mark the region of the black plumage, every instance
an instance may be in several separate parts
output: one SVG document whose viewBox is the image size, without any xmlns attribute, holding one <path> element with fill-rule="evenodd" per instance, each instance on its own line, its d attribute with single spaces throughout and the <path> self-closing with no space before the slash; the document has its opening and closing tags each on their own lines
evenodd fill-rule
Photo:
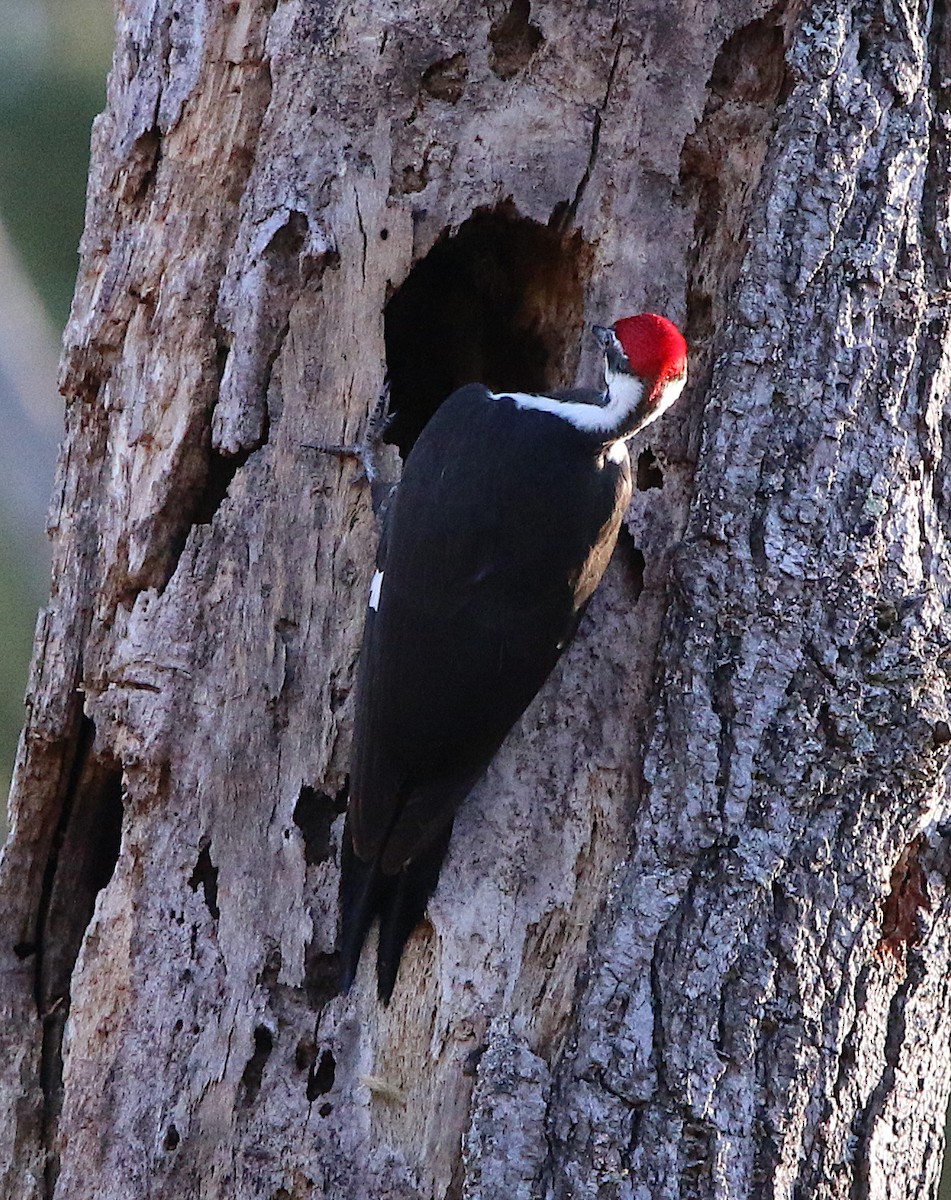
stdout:
<svg viewBox="0 0 951 1200">
<path fill-rule="evenodd" d="M 581 431 L 562 416 L 521 406 L 472 384 L 450 395 L 426 426 L 407 459 L 400 485 L 389 510 L 376 564 L 383 577 L 368 611 L 358 677 L 355 734 L 342 866 L 342 987 L 350 987 L 370 925 L 379 915 L 378 992 L 384 1002 L 390 999 L 403 949 L 435 887 L 457 809 L 487 767 L 507 733 L 545 681 L 571 637 L 611 555 L 632 490 L 627 451 L 610 451 L 614 436 Z M 600 393 L 575 393 L 569 399 L 603 403 Z"/>
</svg>

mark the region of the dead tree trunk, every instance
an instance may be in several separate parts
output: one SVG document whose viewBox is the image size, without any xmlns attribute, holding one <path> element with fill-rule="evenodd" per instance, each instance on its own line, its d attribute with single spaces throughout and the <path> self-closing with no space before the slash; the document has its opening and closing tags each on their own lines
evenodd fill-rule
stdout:
<svg viewBox="0 0 951 1200">
<path fill-rule="evenodd" d="M 124 1 L 107 110 L 95 128 L 88 217 L 62 375 L 69 424 L 53 510 L 54 592 L 40 621 L 2 874 L 0 1170 L 13 1200 L 396 1198 L 903 1197 L 934 1194 L 949 1087 L 947 745 L 949 438 L 949 23 L 946 3 L 828 0 L 492 4 Z M 596 377 L 586 326 L 646 307 L 684 321 L 693 351 L 691 399 L 636 449 L 638 490 L 617 557 L 578 639 L 461 814 L 428 926 L 411 941 L 391 1008 L 378 1008 L 367 970 L 348 999 L 333 997 L 337 859 L 346 779 L 353 670 L 375 537 L 366 490 L 350 467 L 312 455 L 301 443 L 355 437 L 389 370 L 403 451 L 450 387 L 474 378 L 527 390 Z"/>
</svg>

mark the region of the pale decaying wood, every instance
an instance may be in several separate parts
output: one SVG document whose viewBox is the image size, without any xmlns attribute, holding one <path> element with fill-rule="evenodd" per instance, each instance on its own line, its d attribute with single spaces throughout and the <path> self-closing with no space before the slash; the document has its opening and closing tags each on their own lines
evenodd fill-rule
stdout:
<svg viewBox="0 0 951 1200">
<path fill-rule="evenodd" d="M 2 874 L 0 1160 L 9 1197 L 507 1197 L 908 1196 L 933 1188 L 949 1086 L 945 811 L 947 606 L 948 174 L 948 17 L 926 6 L 744 3 L 502 6 L 258 4 L 125 0 L 107 109 L 95 128 L 89 211 L 63 375 L 70 410 L 53 517 L 54 593 L 41 621 Z M 648 307 L 685 321 L 694 351 L 692 395 L 656 432 L 618 556 L 575 644 L 460 815 L 428 927 L 411 942 L 392 1006 L 378 1008 L 367 961 L 349 998 L 332 997 L 336 870 L 354 662 L 375 537 L 366 488 L 349 466 L 314 456 L 301 443 L 355 438 L 383 382 L 385 302 L 429 250 L 479 209 L 497 209 L 582 238 L 577 296 L 546 297 L 578 326 L 555 336 L 550 384 L 592 379 L 597 364 L 582 325 Z M 83 853 L 116 819 L 120 778 L 124 805 L 119 855 Z"/>
</svg>

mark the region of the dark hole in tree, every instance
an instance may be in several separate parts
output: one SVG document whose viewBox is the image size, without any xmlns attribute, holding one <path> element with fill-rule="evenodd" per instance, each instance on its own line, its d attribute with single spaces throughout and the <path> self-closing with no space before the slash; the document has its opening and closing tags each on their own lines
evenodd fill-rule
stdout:
<svg viewBox="0 0 951 1200">
<path fill-rule="evenodd" d="M 295 1052 L 295 1065 L 298 1070 L 310 1071 L 316 1059 L 317 1047 L 313 1037 L 308 1034 L 299 1039 Z"/>
<path fill-rule="evenodd" d="M 206 906 L 213 919 L 217 920 L 221 914 L 217 904 L 218 890 L 218 872 L 211 860 L 208 846 L 204 845 L 201 849 L 194 869 L 188 881 L 192 891 L 197 891 L 201 885 Z"/>
<path fill-rule="evenodd" d="M 632 535 L 626 526 L 622 525 L 620 532 L 617 546 L 616 557 L 619 558 L 636 603 L 642 593 L 644 584 L 645 560 L 644 554 L 636 544 Z"/>
<path fill-rule="evenodd" d="M 652 450 L 648 446 L 639 455 L 637 460 L 635 481 L 637 490 L 642 491 L 663 487 L 663 472 Z"/>
<path fill-rule="evenodd" d="M 269 938 L 264 938 L 266 951 L 264 964 L 258 976 L 259 983 L 264 988 L 268 990 L 276 986 L 279 979 L 283 961 L 280 947 Z"/>
<path fill-rule="evenodd" d="M 163 1141 L 163 1145 L 166 1151 L 172 1151 L 177 1148 L 180 1142 L 180 1136 L 175 1125 L 173 1124 L 168 1127 Z"/>
<path fill-rule="evenodd" d="M 241 1082 L 248 1102 L 252 1103 L 259 1093 L 266 1064 L 273 1048 L 273 1036 L 270 1030 L 264 1025 L 258 1025 L 254 1031 L 254 1050 L 244 1069 Z"/>
<path fill-rule="evenodd" d="M 247 461 L 253 451 L 249 449 L 232 456 L 226 456 L 214 450 L 210 451 L 206 478 L 193 515 L 193 525 L 210 525 L 227 496 L 229 488 L 239 470 Z"/>
<path fill-rule="evenodd" d="M 86 929 L 93 914 L 96 896 L 111 879 L 119 855 L 122 815 L 122 773 L 119 765 L 112 757 L 100 757 L 92 752 L 95 734 L 92 722 L 84 719 L 83 748 L 78 751 L 79 762 L 50 862 L 48 873 L 39 982 L 42 1011 L 56 1007 L 68 993 L 70 976 Z"/>
<path fill-rule="evenodd" d="M 305 859 L 308 865 L 315 865 L 328 860 L 332 856 L 331 845 L 331 829 L 334 819 L 346 810 L 346 787 L 335 797 L 305 785 L 301 789 L 293 816 L 294 821 L 301 832 L 304 842 Z"/>
<path fill-rule="evenodd" d="M 305 955 L 305 985 L 309 1006 L 315 1010 L 320 1010 L 337 994 L 340 969 L 340 959 L 337 953 L 324 953 L 314 948 L 314 942 L 308 945 Z"/>
<path fill-rule="evenodd" d="M 327 1094 L 333 1086 L 335 1078 L 335 1060 L 331 1050 L 324 1050 L 321 1055 L 316 1067 L 311 1069 L 307 1086 L 307 1098 L 310 1103 L 316 1100 L 319 1096 Z"/>
<path fill-rule="evenodd" d="M 476 212 L 454 235 L 445 237 L 415 267 L 385 307 L 384 322 L 393 421 L 388 437 L 404 458 L 429 419 L 450 392 L 467 383 L 482 382 L 494 390 L 537 391 L 571 384 L 576 369 L 582 332 L 584 282 L 589 263 L 588 250 L 578 233 L 566 234 L 521 217 L 508 205 L 495 210 Z"/>
<path fill-rule="evenodd" d="M 54 1149 L 55 1133 L 62 1100 L 62 1037 L 69 1011 L 71 978 L 82 942 L 93 915 L 97 895 L 111 880 L 119 856 L 122 818 L 122 769 L 117 760 L 95 748 L 96 731 L 92 720 L 82 717 L 59 823 L 47 861 L 38 917 L 36 943 L 23 943 L 23 949 L 36 950 L 36 1003 L 44 1025 L 40 1071 L 45 1103 L 43 1137 L 49 1152 L 46 1175 L 50 1195 L 58 1173 L 58 1156 Z"/>
<path fill-rule="evenodd" d="M 442 59 L 427 68 L 421 78 L 421 88 L 433 98 L 453 104 L 457 103 L 464 93 L 468 77 L 468 68 L 466 56 L 460 52 L 447 58 Z"/>
<path fill-rule="evenodd" d="M 494 22 L 490 30 L 489 39 L 491 47 L 489 61 L 491 69 L 502 79 L 512 78 L 527 66 L 535 52 L 544 40 L 541 30 L 530 21 L 531 11 L 530 0 L 513 0 L 505 14 Z"/>
<path fill-rule="evenodd" d="M 767 18 L 755 19 L 735 32 L 721 48 L 716 59 L 709 83 L 710 90 L 718 96 L 735 101 L 771 104 L 782 94 L 787 72 L 784 50 L 783 30 Z"/>
</svg>

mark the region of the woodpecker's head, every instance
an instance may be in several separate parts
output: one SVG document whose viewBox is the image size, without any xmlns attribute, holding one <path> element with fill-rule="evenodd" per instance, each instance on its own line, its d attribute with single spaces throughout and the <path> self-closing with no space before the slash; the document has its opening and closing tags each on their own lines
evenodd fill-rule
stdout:
<svg viewBox="0 0 951 1200">
<path fill-rule="evenodd" d="M 624 398 L 632 409 L 631 435 L 657 418 L 673 404 L 682 392 L 686 381 L 687 361 L 687 344 L 675 325 L 664 317 L 649 312 L 619 319 L 611 328 L 594 325 L 594 332 L 605 354 L 605 378 L 609 404 L 619 403 Z"/>
</svg>

